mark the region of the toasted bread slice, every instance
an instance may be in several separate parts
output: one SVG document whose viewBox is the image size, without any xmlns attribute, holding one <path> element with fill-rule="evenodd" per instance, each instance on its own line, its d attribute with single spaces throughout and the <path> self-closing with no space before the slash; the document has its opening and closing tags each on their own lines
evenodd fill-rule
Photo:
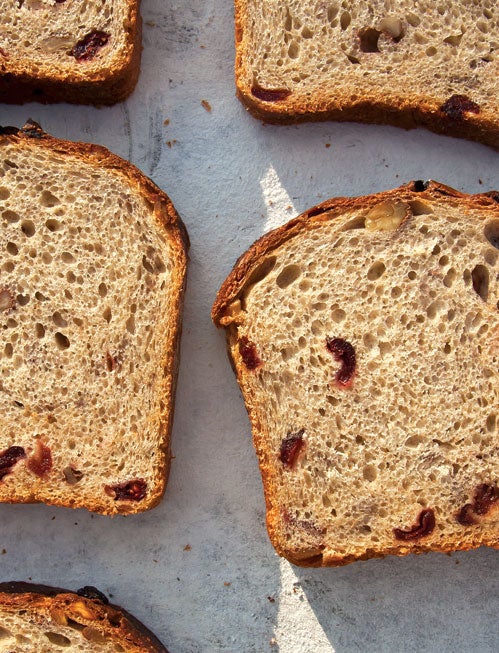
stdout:
<svg viewBox="0 0 499 653">
<path fill-rule="evenodd" d="M 212 314 L 215 323 L 226 328 L 229 349 L 250 417 L 264 485 L 269 535 L 278 552 L 298 565 L 332 566 L 383 555 L 467 549 L 484 545 L 499 547 L 499 367 L 499 192 L 468 196 L 436 183 L 415 182 L 394 190 L 366 197 L 334 199 L 321 204 L 257 241 L 236 265 L 219 292 Z"/>
<path fill-rule="evenodd" d="M 9 128 L 0 133 L 0 357 L 0 501 L 13 502 L 39 501 L 111 514 L 137 512 L 155 506 L 163 494 L 170 462 L 170 433 L 172 421 L 182 300 L 185 281 L 187 235 L 169 198 L 133 166 L 99 146 L 58 140 L 45 134 L 36 124 L 30 123 L 20 130 Z"/>
<path fill-rule="evenodd" d="M 47 103 L 59 101 L 99 105 L 110 105 L 125 99 L 134 89 L 140 71 L 141 37 L 140 0 L 100 0 L 96 2 L 83 2 L 79 0 L 0 0 L 0 102 L 15 103 L 34 101 Z"/>
<path fill-rule="evenodd" d="M 272 122 L 295 122 L 301 120 L 334 120 L 392 124 L 406 128 L 422 126 L 440 133 L 474 139 L 499 148 L 499 66 L 494 39 L 499 29 L 499 14 L 496 3 L 490 1 L 446 3 L 422 2 L 401 2 L 387 10 L 387 3 L 380 0 L 368 2 L 339 2 L 235 0 L 236 14 L 236 82 L 239 97 L 256 117 Z"/>
<path fill-rule="evenodd" d="M 168 653 L 166 648 L 144 625 L 122 608 L 110 604 L 104 594 L 92 586 L 84 587 L 75 593 L 62 589 L 22 582 L 0 583 L 0 651 L 22 653 L 52 653 L 59 650 L 78 651 L 84 653 L 92 653 L 98 650 L 104 653 Z"/>
</svg>

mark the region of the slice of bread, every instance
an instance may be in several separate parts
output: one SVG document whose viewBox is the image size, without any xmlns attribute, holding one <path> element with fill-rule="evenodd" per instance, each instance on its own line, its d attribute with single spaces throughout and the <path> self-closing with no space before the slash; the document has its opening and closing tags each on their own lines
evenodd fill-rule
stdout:
<svg viewBox="0 0 499 653">
<path fill-rule="evenodd" d="M 169 198 L 134 167 L 100 146 L 62 141 L 48 136 L 33 122 L 21 129 L 7 128 L 0 135 L 0 415 L 0 500 L 7 502 L 38 502 L 82 508 L 109 514 L 138 512 L 155 506 L 163 494 L 170 462 L 170 431 L 172 422 L 182 299 L 185 282 L 187 235 Z"/>
<path fill-rule="evenodd" d="M 236 16 L 236 82 L 239 97 L 256 117 L 272 122 L 289 122 L 330 119 L 391 124 L 407 128 L 423 126 L 440 133 L 474 139 L 499 148 L 499 61 L 496 56 L 499 15 L 497 3 L 492 1 L 439 3 L 431 2 L 403 2 L 394 4 L 378 0 L 367 2 L 339 2 L 235 0 Z"/>
<path fill-rule="evenodd" d="M 257 241 L 236 265 L 219 292 L 211 314 L 215 323 L 227 329 L 228 346 L 250 417 L 265 490 L 268 530 L 278 552 L 298 565 L 332 566 L 388 554 L 465 549 L 486 545 L 499 547 L 499 281 L 499 193 L 465 195 L 434 182 L 415 182 L 394 190 L 367 197 L 333 199 L 314 208 Z"/>
<path fill-rule="evenodd" d="M 141 37 L 140 0 L 99 0 L 95 3 L 80 0 L 0 0 L 0 101 L 10 103 L 59 101 L 100 105 L 110 105 L 125 99 L 134 89 L 140 71 Z"/>
<path fill-rule="evenodd" d="M 166 648 L 142 623 L 120 607 L 109 604 L 106 596 L 94 587 L 84 587 L 75 593 L 62 589 L 22 582 L 0 583 L 0 651 L 22 653 L 52 653 L 63 650 L 91 653 L 98 651 L 105 653 L 168 653 Z"/>
</svg>

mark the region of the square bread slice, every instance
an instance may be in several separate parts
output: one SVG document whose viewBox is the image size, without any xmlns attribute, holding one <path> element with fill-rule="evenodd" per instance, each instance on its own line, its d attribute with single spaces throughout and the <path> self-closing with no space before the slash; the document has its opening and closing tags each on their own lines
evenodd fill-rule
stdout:
<svg viewBox="0 0 499 653">
<path fill-rule="evenodd" d="M 109 603 L 107 597 L 94 587 L 86 586 L 75 592 L 62 589 L 22 582 L 0 583 L 0 651 L 21 653 L 51 653 L 62 650 L 77 651 L 81 653 L 91 653 L 98 651 L 105 653 L 169 653 L 160 641 L 139 621 L 125 610 Z"/>
<path fill-rule="evenodd" d="M 314 208 L 260 239 L 242 256 L 220 290 L 211 314 L 215 323 L 226 328 L 229 349 L 251 421 L 265 491 L 268 530 L 276 551 L 298 565 L 332 566 L 388 554 L 465 549 L 486 545 L 499 547 L 499 193 L 465 195 L 437 183 L 418 181 L 394 190 L 366 197 L 332 199 Z"/>
<path fill-rule="evenodd" d="M 428 1 L 387 3 L 382 0 L 363 1 L 267 0 L 235 0 L 236 20 L 236 84 L 239 97 L 256 117 L 271 122 L 295 122 L 301 120 L 333 120 L 391 124 L 406 128 L 422 126 L 440 133 L 474 139 L 499 148 L 499 60 L 497 56 L 497 36 L 499 29 L 499 5 L 492 0 L 437 3 Z"/>
<path fill-rule="evenodd" d="M 91 2 L 80 0 L 0 0 L 0 102 L 13 103 L 36 101 L 45 103 L 62 101 L 66 102 L 99 105 L 110 105 L 123 100 L 133 91 L 140 71 L 141 37 L 140 0 L 98 0 Z"/>
<path fill-rule="evenodd" d="M 0 408 L 0 502 L 41 502 L 72 507 L 82 507 L 106 514 L 139 512 L 157 505 L 163 493 L 170 462 L 170 443 L 182 301 L 185 282 L 187 238 L 186 232 L 169 198 L 136 168 L 100 146 L 58 140 L 44 133 L 36 123 L 28 123 L 23 129 L 5 128 L 0 131 Z"/>
</svg>

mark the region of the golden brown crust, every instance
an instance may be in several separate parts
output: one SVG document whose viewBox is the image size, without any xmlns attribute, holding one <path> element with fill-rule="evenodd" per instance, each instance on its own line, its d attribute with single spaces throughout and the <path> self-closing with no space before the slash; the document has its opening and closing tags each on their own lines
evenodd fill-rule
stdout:
<svg viewBox="0 0 499 653">
<path fill-rule="evenodd" d="M 102 594 L 93 588 L 84 588 L 75 593 L 63 589 L 21 582 L 0 583 L 0 612 L 15 613 L 25 609 L 28 614 L 36 613 L 43 618 L 57 630 L 57 620 L 53 621 L 55 615 L 61 624 L 68 618 L 86 627 L 94 628 L 115 643 L 126 646 L 129 653 L 168 653 L 167 649 L 142 623 L 121 607 L 106 603 Z M 87 598 L 84 591 L 92 590 L 91 595 L 95 594 L 97 598 Z"/>
<path fill-rule="evenodd" d="M 499 549 L 499 535 L 483 532 L 474 537 L 466 533 L 466 541 L 451 540 L 429 545 L 422 542 L 407 544 L 394 541 L 393 546 L 382 550 L 375 550 L 359 548 L 348 554 L 331 556 L 319 543 L 308 550 L 296 550 L 286 546 L 282 533 L 283 514 L 282 507 L 277 501 L 279 494 L 273 463 L 269 459 L 270 454 L 268 449 L 269 433 L 266 425 L 259 422 L 254 406 L 259 400 L 247 378 L 251 372 L 243 365 L 238 351 L 237 326 L 238 322 L 231 308 L 236 303 L 243 302 L 246 289 L 250 287 L 262 264 L 271 257 L 273 252 L 289 239 L 304 231 L 312 230 L 325 222 L 335 220 L 345 213 L 371 207 L 376 203 L 391 199 L 410 201 L 443 200 L 457 204 L 464 208 L 484 208 L 499 216 L 499 194 L 495 191 L 474 195 L 464 194 L 450 187 L 434 181 L 414 181 L 395 189 L 369 196 L 357 197 L 343 197 L 330 199 L 306 211 L 286 224 L 268 233 L 255 242 L 239 259 L 219 290 L 212 309 L 212 320 L 217 326 L 226 328 L 227 346 L 230 359 L 243 395 L 252 428 L 254 445 L 258 456 L 265 497 L 267 529 L 273 545 L 278 553 L 294 564 L 305 567 L 340 566 L 356 560 L 364 560 L 392 555 L 404 556 L 410 553 L 422 553 L 430 551 L 447 552 L 477 548 L 483 545 Z"/>
<path fill-rule="evenodd" d="M 235 0 L 235 36 L 236 52 L 235 67 L 236 95 L 254 117 L 268 123 L 279 124 L 292 124 L 307 121 L 321 121 L 360 122 L 391 125 L 407 129 L 423 127 L 440 134 L 474 140 L 499 149 L 499 124 L 496 113 L 493 109 L 476 113 L 466 113 L 457 119 L 441 110 L 442 103 L 449 98 L 439 98 L 407 95 L 402 84 L 399 84 L 390 97 L 376 91 L 375 85 L 363 89 L 362 97 L 352 101 L 349 97 L 341 98 L 334 90 L 334 85 L 329 93 L 324 89 L 318 92 L 304 92 L 300 95 L 292 94 L 279 100 L 264 101 L 251 93 L 245 62 L 252 45 L 244 38 L 245 24 L 248 19 L 247 0 Z"/>
<path fill-rule="evenodd" d="M 167 237 L 175 261 L 172 272 L 172 281 L 174 302 L 165 320 L 174 321 L 164 348 L 165 354 L 163 360 L 159 363 L 164 372 L 161 407 L 161 413 L 159 441 L 162 455 L 158 470 L 158 477 L 162 479 L 148 496 L 139 502 L 118 501 L 110 505 L 109 501 L 100 501 L 96 498 L 94 504 L 76 496 L 70 506 L 65 502 L 55 499 L 40 498 L 37 492 L 27 497 L 25 493 L 17 494 L 15 487 L 9 488 L 9 499 L 1 499 L 10 503 L 30 503 L 42 501 L 52 505 L 76 508 L 82 507 L 104 514 L 132 514 L 151 509 L 159 503 L 165 491 L 171 462 L 170 434 L 172 429 L 176 383 L 178 371 L 182 313 L 185 289 L 189 240 L 186 228 L 168 196 L 133 165 L 99 145 L 61 140 L 53 137 L 46 133 L 33 121 L 28 121 L 22 129 L 8 127 L 0 128 L 0 140 L 7 137 L 12 143 L 21 142 L 25 146 L 35 148 L 43 148 L 55 153 L 77 157 L 84 162 L 111 169 L 118 174 L 124 175 L 139 195 L 145 198 L 149 205 L 158 229 L 164 232 Z"/>
<path fill-rule="evenodd" d="M 0 57 L 0 102 L 11 104 L 20 104 L 34 101 L 42 103 L 65 102 L 76 104 L 111 105 L 122 101 L 131 94 L 135 87 L 140 73 L 142 26 L 140 11 L 140 0 L 128 0 L 128 14 L 125 23 L 128 34 L 125 47 L 111 67 L 106 67 L 94 72 L 88 72 L 82 67 L 81 71 L 76 70 L 73 74 L 64 74 L 55 70 L 36 69 L 29 63 L 20 65 L 7 57 Z"/>
</svg>

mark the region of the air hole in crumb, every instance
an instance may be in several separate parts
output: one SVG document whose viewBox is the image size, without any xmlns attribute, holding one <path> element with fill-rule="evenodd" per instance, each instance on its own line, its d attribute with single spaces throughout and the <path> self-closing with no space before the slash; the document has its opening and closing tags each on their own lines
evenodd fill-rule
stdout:
<svg viewBox="0 0 499 653">
<path fill-rule="evenodd" d="M 45 632 L 44 634 L 50 642 L 56 646 L 61 647 L 67 647 L 71 646 L 71 640 L 63 635 L 58 633 L 52 632 Z"/>
<path fill-rule="evenodd" d="M 56 206 L 60 204 L 60 200 L 54 195 L 49 191 L 46 190 L 41 193 L 40 201 L 41 205 L 49 208 Z"/>
<path fill-rule="evenodd" d="M 74 263 L 75 261 L 75 259 L 73 255 L 69 252 L 63 252 L 60 257 L 64 263 L 69 264 Z"/>
<path fill-rule="evenodd" d="M 495 220 L 486 224 L 484 228 L 484 235 L 487 240 L 491 243 L 491 245 L 497 249 L 499 249 L 499 220 Z"/>
<path fill-rule="evenodd" d="M 373 28 L 368 27 L 358 30 L 359 46 L 361 51 L 367 53 L 374 53 L 379 52 L 378 43 L 379 37 L 381 32 Z"/>
<path fill-rule="evenodd" d="M 488 431 L 492 433 L 496 430 L 496 415 L 493 413 L 487 417 L 486 422 L 486 427 Z"/>
<path fill-rule="evenodd" d="M 276 278 L 276 284 L 282 289 L 286 288 L 297 280 L 301 275 L 302 271 L 300 266 L 292 264 L 285 267 Z"/>
<path fill-rule="evenodd" d="M 54 218 L 49 218 L 45 223 L 46 227 L 52 232 L 56 232 L 62 228 L 62 223 L 58 220 Z"/>
<path fill-rule="evenodd" d="M 340 21 L 340 25 L 342 30 L 346 30 L 349 25 L 350 25 L 351 21 L 351 16 L 349 12 L 345 11 L 341 14 Z"/>
<path fill-rule="evenodd" d="M 6 246 L 7 252 L 12 255 L 14 256 L 18 254 L 19 250 L 15 242 L 8 242 Z"/>
<path fill-rule="evenodd" d="M 67 327 L 68 324 L 66 320 L 64 319 L 59 311 L 53 312 L 52 319 L 55 325 L 63 328 Z"/>
<path fill-rule="evenodd" d="M 385 264 L 381 261 L 376 261 L 369 269 L 367 273 L 367 278 L 372 281 L 379 279 L 383 275 L 386 270 Z"/>
<path fill-rule="evenodd" d="M 59 332 L 56 332 L 54 337 L 57 345 L 59 349 L 63 350 L 69 348 L 70 346 L 70 342 L 68 338 L 63 334 Z"/>
<path fill-rule="evenodd" d="M 408 203 L 414 216 L 429 214 L 434 213 L 432 206 L 425 202 L 421 200 L 414 200 Z"/>
<path fill-rule="evenodd" d="M 19 305 L 24 306 L 28 304 L 30 300 L 30 296 L 29 295 L 25 295 L 19 294 L 18 296 L 17 294 L 16 300 Z"/>
<path fill-rule="evenodd" d="M 28 237 L 32 237 L 35 233 L 35 226 L 32 220 L 23 220 L 21 223 L 21 229 L 24 234 Z"/>
<path fill-rule="evenodd" d="M 36 337 L 41 338 L 43 338 L 45 335 L 45 329 L 43 325 L 44 324 L 38 323 L 35 324 L 35 329 Z"/>
<path fill-rule="evenodd" d="M 21 218 L 20 215 L 15 212 L 11 210 L 6 210 L 2 212 L 2 217 L 10 223 L 14 223 L 18 222 Z"/>
<path fill-rule="evenodd" d="M 406 439 L 405 444 L 407 446 L 411 447 L 415 447 L 424 442 L 425 438 L 419 435 L 413 435 Z"/>
<path fill-rule="evenodd" d="M 135 332 L 135 319 L 133 315 L 131 316 L 130 316 L 126 322 L 126 328 L 129 333 L 134 334 Z"/>
<path fill-rule="evenodd" d="M 342 230 L 345 231 L 360 229 L 364 229 L 365 227 L 365 216 L 358 216 L 345 224 Z"/>
<path fill-rule="evenodd" d="M 272 271 L 275 266 L 277 258 L 274 256 L 270 257 L 264 261 L 252 272 L 248 280 L 247 288 L 250 286 L 260 282 Z"/>
<path fill-rule="evenodd" d="M 98 290 L 99 296 L 103 298 L 106 297 L 108 291 L 107 286 L 103 281 L 99 286 Z"/>
<path fill-rule="evenodd" d="M 110 307 L 106 307 L 103 312 L 103 317 L 108 323 L 111 321 L 112 317 L 112 313 Z"/>
<path fill-rule="evenodd" d="M 363 470 L 363 478 L 368 481 L 373 482 L 377 477 L 377 471 L 374 465 L 366 465 Z"/>
<path fill-rule="evenodd" d="M 457 272 L 454 268 L 450 268 L 447 272 L 443 279 L 443 282 L 444 286 L 450 288 L 453 284 L 457 276 Z"/>
<path fill-rule="evenodd" d="M 471 273 L 473 288 L 475 291 L 481 298 L 486 303 L 488 298 L 489 282 L 489 274 L 488 269 L 482 265 L 478 265 L 474 267 Z"/>
</svg>

